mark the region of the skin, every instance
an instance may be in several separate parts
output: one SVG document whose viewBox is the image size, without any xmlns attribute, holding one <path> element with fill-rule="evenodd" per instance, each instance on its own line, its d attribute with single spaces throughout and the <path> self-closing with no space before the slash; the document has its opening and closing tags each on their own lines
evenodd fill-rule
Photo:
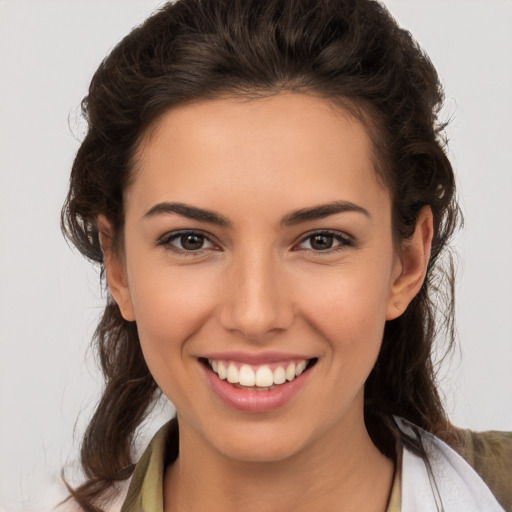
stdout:
<svg viewBox="0 0 512 512">
<path fill-rule="evenodd" d="M 180 429 L 180 457 L 166 472 L 164 484 L 165 510 L 239 510 L 256 511 L 305 510 L 385 511 L 395 466 L 376 449 L 366 431 L 363 415 L 363 386 L 378 356 L 385 322 L 400 315 L 421 286 L 430 251 L 432 220 L 429 208 L 421 212 L 413 237 L 402 247 L 399 256 L 393 243 L 390 194 L 375 174 L 371 142 L 363 125 L 340 108 L 312 96 L 285 93 L 267 98 L 247 101 L 228 98 L 193 103 L 170 110 L 152 127 L 139 148 L 134 178 L 125 195 L 126 218 L 123 251 L 113 251 L 108 220 L 99 218 L 109 287 L 125 319 L 137 322 L 142 348 L 149 368 L 160 388 L 176 407 Z M 301 391 L 281 408 L 265 413 L 248 413 L 228 407 L 211 389 L 198 358 L 207 353 L 229 350 L 253 353 L 276 350 L 318 359 Z M 177 202 L 216 212 L 230 224 L 223 226 L 169 212 L 146 214 L 162 202 Z M 282 220 L 298 210 L 341 201 L 356 205 L 365 211 L 346 211 L 289 225 Z M 201 249 L 185 252 L 179 238 L 169 239 L 176 230 L 193 230 L 207 237 Z M 312 235 L 327 230 L 339 237 L 327 238 L 333 247 L 319 251 Z"/>
</svg>

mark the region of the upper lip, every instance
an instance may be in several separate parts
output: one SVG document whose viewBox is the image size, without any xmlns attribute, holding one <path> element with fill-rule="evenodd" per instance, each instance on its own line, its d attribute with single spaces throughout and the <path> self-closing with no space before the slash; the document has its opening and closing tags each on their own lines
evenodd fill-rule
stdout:
<svg viewBox="0 0 512 512">
<path fill-rule="evenodd" d="M 234 351 L 225 351 L 205 354 L 200 357 L 207 359 L 229 361 L 236 361 L 242 363 L 253 364 L 255 365 L 260 364 L 280 362 L 295 360 L 308 360 L 313 358 L 302 354 L 274 351 L 256 352 Z"/>
</svg>

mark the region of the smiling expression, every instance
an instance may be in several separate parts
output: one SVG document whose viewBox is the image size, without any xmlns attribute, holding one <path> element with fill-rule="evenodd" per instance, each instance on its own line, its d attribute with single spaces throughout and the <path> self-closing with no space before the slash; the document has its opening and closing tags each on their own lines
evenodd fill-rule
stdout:
<svg viewBox="0 0 512 512">
<path fill-rule="evenodd" d="M 108 282 L 126 320 L 136 320 L 143 353 L 157 384 L 176 407 L 182 435 L 203 447 L 240 460 L 274 460 L 288 457 L 331 436 L 339 436 L 364 427 L 362 389 L 379 353 L 385 321 L 400 314 L 395 307 L 402 266 L 393 246 L 390 196 L 374 171 L 371 142 L 363 125 L 343 110 L 311 95 L 282 94 L 249 102 L 227 98 L 189 104 L 169 110 L 150 130 L 139 148 L 132 183 L 125 192 L 125 222 L 123 263 L 107 263 Z"/>
</svg>

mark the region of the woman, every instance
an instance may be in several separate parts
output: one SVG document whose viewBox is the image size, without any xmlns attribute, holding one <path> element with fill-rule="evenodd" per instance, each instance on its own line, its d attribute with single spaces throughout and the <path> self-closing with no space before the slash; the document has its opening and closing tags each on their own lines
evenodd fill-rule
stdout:
<svg viewBox="0 0 512 512">
<path fill-rule="evenodd" d="M 111 295 L 96 334 L 106 388 L 83 440 L 82 462 L 87 482 L 70 493 L 83 510 L 105 510 L 116 495 L 116 484 L 131 477 L 129 489 L 121 494 L 122 510 L 383 510 L 511 510 L 510 472 L 512 440 L 505 434 L 483 437 L 457 431 L 448 421 L 435 386 L 431 355 L 434 340 L 443 324 L 450 337 L 454 305 L 449 296 L 440 319 L 439 290 L 446 275 L 438 263 L 458 221 L 453 172 L 442 145 L 442 128 L 435 117 L 443 99 L 435 70 L 408 33 L 400 29 L 382 6 L 372 1 L 182 1 L 167 5 L 127 36 L 98 68 L 83 107 L 90 126 L 74 162 L 69 195 L 63 211 L 64 232 L 86 257 L 102 265 Z M 177 416 L 158 433 L 136 466 L 130 453 L 135 432 L 160 391 L 176 406 Z"/>
</svg>

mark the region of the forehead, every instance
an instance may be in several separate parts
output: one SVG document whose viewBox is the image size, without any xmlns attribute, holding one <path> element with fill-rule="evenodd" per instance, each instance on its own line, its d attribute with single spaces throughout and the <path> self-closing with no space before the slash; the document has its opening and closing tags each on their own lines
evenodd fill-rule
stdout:
<svg viewBox="0 0 512 512">
<path fill-rule="evenodd" d="M 133 181 L 127 195 L 128 203 L 135 201 L 142 207 L 151 207 L 149 203 L 166 200 L 189 201 L 192 194 L 198 202 L 206 202 L 213 207 L 217 198 L 221 203 L 227 193 L 250 192 L 251 198 L 259 198 L 260 206 L 270 202 L 290 203 L 290 208 L 342 199 L 351 200 L 371 200 L 371 194 L 387 194 L 375 172 L 372 142 L 363 124 L 342 108 L 322 99 L 308 95 L 287 93 L 254 100 L 227 98 L 197 102 L 173 108 L 163 115 L 149 130 L 139 146 Z"/>
</svg>

